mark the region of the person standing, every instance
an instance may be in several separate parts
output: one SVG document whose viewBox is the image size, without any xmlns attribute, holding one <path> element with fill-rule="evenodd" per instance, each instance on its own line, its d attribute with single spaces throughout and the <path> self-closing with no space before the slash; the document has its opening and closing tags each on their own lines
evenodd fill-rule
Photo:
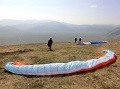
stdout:
<svg viewBox="0 0 120 89">
<path fill-rule="evenodd" d="M 81 38 L 79 38 L 79 44 L 81 42 Z"/>
<path fill-rule="evenodd" d="M 77 42 L 77 38 L 75 38 L 75 44 Z"/>
<path fill-rule="evenodd" d="M 50 40 L 49 39 L 47 44 L 50 50 L 51 51 L 52 51 L 51 46 L 52 48 L 53 41 L 51 37 Z"/>
</svg>

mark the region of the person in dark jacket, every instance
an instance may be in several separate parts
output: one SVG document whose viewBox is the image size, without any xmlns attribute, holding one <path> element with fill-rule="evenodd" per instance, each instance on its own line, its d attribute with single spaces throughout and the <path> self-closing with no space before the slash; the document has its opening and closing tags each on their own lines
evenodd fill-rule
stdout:
<svg viewBox="0 0 120 89">
<path fill-rule="evenodd" d="M 51 46 L 52 48 L 52 44 L 53 42 L 51 37 L 49 41 L 48 39 L 48 44 L 47 44 L 50 50 L 51 51 L 52 51 Z"/>
<path fill-rule="evenodd" d="M 81 38 L 79 38 L 79 43 L 81 43 Z"/>
<path fill-rule="evenodd" d="M 79 38 L 79 42 L 81 42 L 81 38 Z"/>
<path fill-rule="evenodd" d="M 77 38 L 75 38 L 75 44 L 77 42 Z"/>
</svg>

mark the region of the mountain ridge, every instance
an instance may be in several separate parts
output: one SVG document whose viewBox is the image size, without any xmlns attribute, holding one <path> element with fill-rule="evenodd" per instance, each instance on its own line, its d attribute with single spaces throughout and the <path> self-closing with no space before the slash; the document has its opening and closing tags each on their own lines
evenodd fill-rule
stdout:
<svg viewBox="0 0 120 89">
<path fill-rule="evenodd" d="M 46 20 L 38 21 L 40 20 L 0 20 L 0 40 L 3 40 L 2 42 L 3 43 L 7 43 L 7 41 L 11 40 L 10 43 L 26 43 L 24 42 L 30 43 L 34 43 L 38 42 L 42 43 L 47 42 L 47 40 L 51 37 L 57 42 L 70 42 L 74 41 L 74 38 L 82 38 L 82 41 L 99 41 L 108 40 L 106 41 L 112 40 L 116 40 L 120 39 L 120 26 L 118 25 L 104 25 L 100 24 L 88 25 L 78 25 L 61 22 Z M 19 40 L 23 42 L 18 42 Z M 6 42 L 3 41 L 7 40 L 6 41 Z M 14 40 L 15 42 L 12 41 Z M 6 39 L 4 40 L 2 39 Z"/>
</svg>

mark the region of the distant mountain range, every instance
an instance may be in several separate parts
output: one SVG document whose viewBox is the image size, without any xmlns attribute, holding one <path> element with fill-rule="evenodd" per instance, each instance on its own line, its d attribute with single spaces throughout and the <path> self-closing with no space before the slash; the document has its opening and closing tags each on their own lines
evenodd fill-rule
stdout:
<svg viewBox="0 0 120 89">
<path fill-rule="evenodd" d="M 97 24 L 91 25 L 78 25 L 66 23 L 59 22 L 55 21 L 43 20 L 42 21 L 36 20 L 9 20 L 5 19 L 7 20 L 0 20 L 0 44 L 14 44 L 31 43 L 46 43 L 49 38 L 51 37 L 53 38 L 55 42 L 73 42 L 75 37 L 80 38 L 81 36 L 82 40 L 83 41 L 92 41 L 113 40 L 119 40 L 120 38 L 120 25 L 95 25 Z"/>
</svg>

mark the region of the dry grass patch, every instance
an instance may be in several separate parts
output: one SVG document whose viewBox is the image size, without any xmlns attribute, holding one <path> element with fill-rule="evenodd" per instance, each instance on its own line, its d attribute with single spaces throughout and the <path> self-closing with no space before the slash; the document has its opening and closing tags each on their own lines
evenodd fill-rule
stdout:
<svg viewBox="0 0 120 89">
<path fill-rule="evenodd" d="M 0 57 L 0 89 L 119 89 L 120 85 L 120 41 L 114 41 L 106 44 L 100 45 L 78 45 L 74 43 L 53 43 L 52 49 L 54 50 L 50 52 L 46 44 L 32 44 L 4 46 L 0 46 L 0 53 L 3 53 Z M 112 64 L 105 67 L 100 68 L 92 71 L 66 75 L 46 76 L 40 77 L 42 76 L 25 76 L 13 74 L 6 73 L 3 68 L 7 62 L 12 61 L 21 61 L 25 63 L 26 64 L 39 64 L 54 63 L 58 62 L 62 63 L 63 62 L 67 62 L 75 60 L 81 60 L 79 61 L 88 60 L 94 58 L 95 58 L 98 56 L 102 55 L 102 50 L 104 50 L 107 49 L 111 50 L 115 52 L 117 56 L 117 61 Z M 26 49 L 32 49 L 32 51 L 22 52 L 22 53 L 17 51 L 21 50 L 25 50 Z M 8 53 L 7 55 L 2 55 L 5 53 Z M 9 52 L 14 52 L 12 53 Z"/>
</svg>

